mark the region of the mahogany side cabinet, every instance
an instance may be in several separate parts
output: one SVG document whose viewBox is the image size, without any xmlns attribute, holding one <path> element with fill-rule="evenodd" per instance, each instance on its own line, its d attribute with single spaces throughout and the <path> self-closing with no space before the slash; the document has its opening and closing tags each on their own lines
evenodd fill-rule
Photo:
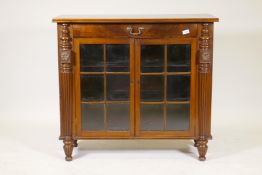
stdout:
<svg viewBox="0 0 262 175">
<path fill-rule="evenodd" d="M 58 43 L 58 54 L 60 97 L 60 138 L 64 144 L 65 159 L 71 161 L 73 148 L 78 146 L 77 140 L 88 139 L 192 139 L 199 152 L 199 160 L 205 160 L 208 140 L 212 138 L 211 133 L 211 97 L 212 81 L 213 35 L 214 22 L 218 22 L 218 18 L 207 14 L 194 15 L 128 16 L 60 16 L 52 19 L 57 23 Z"/>
</svg>

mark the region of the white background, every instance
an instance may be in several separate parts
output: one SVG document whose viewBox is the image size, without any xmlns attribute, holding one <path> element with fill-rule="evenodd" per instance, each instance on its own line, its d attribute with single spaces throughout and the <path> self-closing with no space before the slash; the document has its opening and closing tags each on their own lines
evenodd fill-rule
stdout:
<svg viewBox="0 0 262 175">
<path fill-rule="evenodd" d="M 262 107 L 261 103 L 262 91 L 262 1 L 258 0 L 182 0 L 61 0 L 26 0 L 20 1 L 10 0 L 6 1 L 1 0 L 0 5 L 0 97 L 0 175 L 13 174 L 46 174 L 50 173 L 71 174 L 122 174 L 153 174 L 219 174 L 261 174 L 262 166 Z M 206 162 L 197 161 L 197 151 L 192 145 L 192 141 L 159 140 L 131 141 L 81 141 L 78 149 L 74 149 L 74 159 L 71 163 L 64 161 L 62 142 L 57 140 L 59 133 L 59 112 L 56 25 L 51 22 L 51 18 L 61 14 L 175 14 L 197 13 L 210 13 L 220 18 L 220 22 L 215 24 L 214 65 L 212 123 L 213 140 L 209 142 L 209 148 Z"/>
</svg>

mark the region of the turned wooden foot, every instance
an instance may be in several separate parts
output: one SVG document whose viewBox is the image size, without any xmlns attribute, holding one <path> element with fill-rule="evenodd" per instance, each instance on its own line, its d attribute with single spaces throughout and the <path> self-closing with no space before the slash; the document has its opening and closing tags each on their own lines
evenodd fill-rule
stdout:
<svg viewBox="0 0 262 175">
<path fill-rule="evenodd" d="M 74 144 L 72 139 L 70 138 L 72 137 L 67 137 L 63 140 L 64 146 L 64 151 L 66 156 L 65 159 L 67 161 L 71 161 L 72 159 L 72 153 Z"/>
<path fill-rule="evenodd" d="M 77 140 L 74 140 L 73 143 L 74 147 L 78 147 L 78 145 Z"/>
<path fill-rule="evenodd" d="M 197 146 L 199 154 L 199 160 L 201 161 L 205 161 L 206 159 L 206 157 L 205 157 L 208 147 L 207 145 L 208 141 L 206 138 L 202 137 L 200 137 L 197 141 Z"/>
</svg>

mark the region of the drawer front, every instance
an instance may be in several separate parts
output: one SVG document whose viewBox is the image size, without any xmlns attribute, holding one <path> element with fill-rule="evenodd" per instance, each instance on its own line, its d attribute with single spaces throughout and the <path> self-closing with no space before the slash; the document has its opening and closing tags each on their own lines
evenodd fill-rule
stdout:
<svg viewBox="0 0 262 175">
<path fill-rule="evenodd" d="M 151 38 L 174 37 L 196 37 L 197 35 L 197 24 L 187 23 L 180 23 L 178 24 L 74 24 L 73 27 L 73 33 L 74 37 L 126 37 L 131 38 L 129 37 L 140 38 Z"/>
</svg>

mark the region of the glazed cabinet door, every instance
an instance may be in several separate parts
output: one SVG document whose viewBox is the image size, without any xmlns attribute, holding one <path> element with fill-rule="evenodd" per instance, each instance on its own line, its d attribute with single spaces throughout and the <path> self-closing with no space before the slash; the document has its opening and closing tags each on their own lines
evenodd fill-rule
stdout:
<svg viewBox="0 0 262 175">
<path fill-rule="evenodd" d="M 136 70 L 135 68 L 136 76 L 136 104 L 135 108 L 136 114 L 136 136 L 144 138 L 154 138 L 159 137 L 163 138 L 182 137 L 191 137 L 194 135 L 195 119 L 195 103 L 196 59 L 196 43 L 195 39 L 185 38 L 170 38 L 168 39 L 140 39 L 136 40 Z"/>
<path fill-rule="evenodd" d="M 134 63 L 134 40 L 130 39 L 91 38 L 79 38 L 74 40 L 76 67 L 75 73 L 76 113 L 76 118 L 75 122 L 76 126 L 76 135 L 79 137 L 104 137 L 108 138 L 121 137 L 129 137 L 134 135 L 134 73 L 133 69 Z"/>
</svg>

